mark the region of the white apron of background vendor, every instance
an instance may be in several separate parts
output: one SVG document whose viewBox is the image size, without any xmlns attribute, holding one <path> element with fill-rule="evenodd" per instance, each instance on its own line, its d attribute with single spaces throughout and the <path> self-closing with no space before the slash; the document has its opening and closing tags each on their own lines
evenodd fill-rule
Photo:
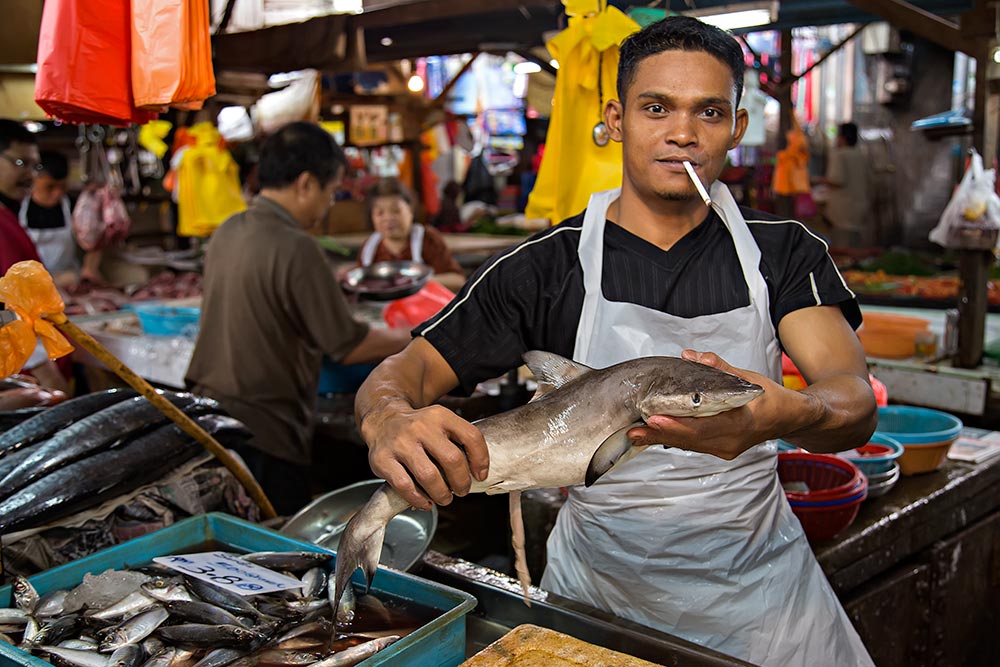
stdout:
<svg viewBox="0 0 1000 667">
<path fill-rule="evenodd" d="M 420 224 L 414 224 L 411 229 L 410 240 L 412 262 L 423 263 L 422 256 L 422 250 L 425 231 L 424 226 Z M 374 232 L 365 243 L 360 254 L 360 262 L 362 266 L 367 266 L 371 265 L 377 249 L 382 239 L 382 234 L 378 232 Z"/>
<path fill-rule="evenodd" d="M 591 488 L 573 487 L 548 542 L 548 563 L 542 587 L 756 664 L 778 667 L 867 666 L 874 664 L 830 588 L 784 496 L 776 474 L 776 442 L 757 444 L 733 461 L 675 449 L 652 447 L 604 476 Z M 600 292 L 606 208 L 620 195 L 619 189 L 593 195 L 588 206 L 579 245 L 586 294 L 578 328 L 574 360 L 596 368 L 631 359 L 653 355 L 678 356 L 686 346 L 717 353 L 736 367 L 752 370 L 780 381 L 780 353 L 769 314 L 767 289 L 759 268 L 761 253 L 727 188 L 719 183 L 711 188 L 714 205 L 733 238 L 752 304 L 725 313 L 689 318 L 677 317 L 633 304 L 607 301 Z"/>
<path fill-rule="evenodd" d="M 71 227 L 71 214 L 69 198 L 65 196 L 60 201 L 64 222 L 64 227 L 36 229 L 28 227 L 27 212 L 31 204 L 30 197 L 25 199 L 20 209 L 19 216 L 20 223 L 35 244 L 43 266 L 52 274 L 76 270 L 78 266 L 76 255 L 76 247 Z"/>
</svg>

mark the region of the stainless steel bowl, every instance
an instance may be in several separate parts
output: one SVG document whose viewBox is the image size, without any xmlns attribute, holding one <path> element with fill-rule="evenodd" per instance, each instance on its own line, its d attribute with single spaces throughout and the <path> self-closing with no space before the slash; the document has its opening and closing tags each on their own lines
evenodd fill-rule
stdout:
<svg viewBox="0 0 1000 667">
<path fill-rule="evenodd" d="M 314 543 L 320 546 L 336 551 L 342 534 L 348 522 L 383 482 L 380 478 L 356 483 L 328 493 L 318 498 L 302 509 L 287 522 L 280 532 L 286 535 Z M 437 523 L 437 506 L 428 511 L 422 511 L 411 508 L 393 518 L 387 526 L 380 564 L 399 570 L 407 570 L 420 559 L 428 547 L 435 532 Z"/>
<path fill-rule="evenodd" d="M 347 272 L 340 285 L 347 291 L 357 294 L 359 298 L 382 301 L 398 299 L 415 294 L 427 283 L 432 274 L 432 269 L 427 265 L 410 261 L 393 261 L 389 262 L 377 262 L 365 267 L 357 267 Z"/>
</svg>

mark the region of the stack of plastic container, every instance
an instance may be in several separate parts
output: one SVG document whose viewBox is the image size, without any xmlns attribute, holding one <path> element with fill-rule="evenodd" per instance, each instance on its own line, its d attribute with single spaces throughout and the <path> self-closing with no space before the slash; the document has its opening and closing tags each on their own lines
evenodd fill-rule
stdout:
<svg viewBox="0 0 1000 667">
<path fill-rule="evenodd" d="M 797 451 L 779 452 L 777 472 L 792 510 L 798 518 L 808 538 L 814 540 L 824 540 L 833 538 L 847 528 L 855 519 L 860 505 L 867 497 L 868 481 L 856 465 L 838 456 Z"/>
</svg>

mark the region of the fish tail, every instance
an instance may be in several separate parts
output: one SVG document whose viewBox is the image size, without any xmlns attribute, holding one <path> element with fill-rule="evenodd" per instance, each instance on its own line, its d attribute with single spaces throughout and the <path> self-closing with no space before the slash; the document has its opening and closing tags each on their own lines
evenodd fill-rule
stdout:
<svg viewBox="0 0 1000 667">
<path fill-rule="evenodd" d="M 360 566 L 365 576 L 365 587 L 366 593 L 378 566 L 387 525 L 392 518 L 409 507 L 408 503 L 387 485 L 381 485 L 366 504 L 351 518 L 342 535 L 338 547 L 335 568 L 335 597 L 331 602 L 336 610 L 355 570 Z"/>
<path fill-rule="evenodd" d="M 515 569 L 522 588 L 523 599 L 527 607 L 531 607 L 531 602 L 529 592 L 531 582 L 526 560 L 524 523 L 521 508 L 521 491 L 511 491 L 509 495 L 510 518 L 512 534 L 512 545 L 515 557 Z"/>
</svg>

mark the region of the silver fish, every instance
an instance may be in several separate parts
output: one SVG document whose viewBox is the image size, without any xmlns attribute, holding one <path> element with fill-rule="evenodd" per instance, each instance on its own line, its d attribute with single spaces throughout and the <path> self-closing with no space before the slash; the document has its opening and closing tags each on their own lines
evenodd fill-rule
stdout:
<svg viewBox="0 0 1000 667">
<path fill-rule="evenodd" d="M 41 618 L 45 618 L 58 616 L 64 613 L 65 609 L 66 598 L 68 594 L 67 590 L 60 589 L 42 595 L 35 610 L 36 615 Z"/>
<path fill-rule="evenodd" d="M 61 641 L 75 634 L 78 628 L 80 619 L 79 614 L 72 614 L 62 616 L 58 618 L 47 620 L 42 624 L 33 643 L 57 644 Z"/>
<path fill-rule="evenodd" d="M 251 604 L 240 596 L 208 583 L 194 578 L 187 578 L 187 584 L 191 591 L 203 601 L 213 604 L 233 613 L 257 617 L 261 613 Z"/>
<path fill-rule="evenodd" d="M 318 662 L 313 663 L 313 667 L 351 667 L 372 656 L 391 645 L 401 638 L 397 635 L 391 635 L 363 643 L 338 652 L 333 655 Z"/>
<path fill-rule="evenodd" d="M 156 600 L 146 595 L 141 591 L 135 591 L 126 596 L 113 604 L 103 609 L 97 610 L 88 610 L 85 614 L 86 617 L 101 620 L 109 620 L 121 618 L 127 615 L 134 615 L 157 604 Z"/>
<path fill-rule="evenodd" d="M 107 667 L 139 667 L 145 659 L 145 651 L 137 644 L 130 643 L 122 646 L 113 651 L 108 659 Z"/>
<path fill-rule="evenodd" d="M 194 667 L 224 667 L 233 663 L 247 654 L 245 650 L 230 648 L 219 648 L 209 652 L 199 662 L 195 663 Z"/>
<path fill-rule="evenodd" d="M 113 629 L 107 638 L 101 642 L 99 650 L 103 652 L 110 652 L 126 644 L 139 642 L 149 636 L 169 617 L 169 613 L 161 605 L 137 615 Z"/>
<path fill-rule="evenodd" d="M 242 559 L 266 568 L 274 570 L 287 570 L 295 572 L 305 570 L 324 565 L 330 561 L 333 556 L 329 553 L 301 551 L 302 552 L 259 552 L 242 555 Z"/>
<path fill-rule="evenodd" d="M 302 577 L 303 586 L 301 590 L 302 597 L 307 598 L 321 597 L 325 594 L 329 576 L 328 571 L 322 567 L 314 567 L 307 571 Z"/>
<path fill-rule="evenodd" d="M 62 640 L 56 646 L 62 648 L 66 648 L 80 650 L 88 650 L 96 652 L 98 651 L 98 642 L 89 639 L 77 638 Z"/>
<path fill-rule="evenodd" d="M 353 587 L 348 584 L 341 595 L 335 595 L 335 590 L 332 586 L 328 589 L 329 601 L 334 610 L 335 620 L 338 626 L 343 626 L 350 625 L 353 621 L 355 616 L 356 598 Z"/>
<path fill-rule="evenodd" d="M 27 650 L 36 645 L 44 643 L 45 638 L 41 631 L 41 627 L 37 620 L 34 616 L 29 615 L 28 620 L 25 626 L 20 647 Z"/>
<path fill-rule="evenodd" d="M 240 626 L 224 625 L 187 624 L 161 627 L 158 633 L 160 637 L 168 641 L 191 646 L 198 646 L 218 648 L 223 647 L 249 647 L 256 642 L 263 643 L 268 638 L 259 632 Z"/>
<path fill-rule="evenodd" d="M 0 625 L 5 625 L 23 626 L 27 624 L 29 619 L 28 613 L 21 609 L 15 608 L 0 608 Z"/>
<path fill-rule="evenodd" d="M 743 406 L 764 392 L 762 387 L 709 366 L 673 357 L 644 357 L 596 370 L 551 353 L 532 351 L 523 356 L 538 381 L 538 390 L 529 404 L 476 422 L 488 446 L 490 461 L 488 478 L 481 482 L 473 480 L 470 491 L 494 494 L 540 488 L 566 487 L 586 483 L 589 487 L 616 464 L 630 459 L 646 448 L 634 445 L 626 435 L 631 428 L 642 425 L 650 416 L 705 417 Z M 344 594 L 354 570 L 361 566 L 369 586 L 379 561 L 387 523 L 410 505 L 388 485 L 383 485 L 349 522 L 338 545 L 335 575 L 335 602 Z M 520 577 L 527 596 L 527 576 Z"/>
<path fill-rule="evenodd" d="M 151 656 L 141 667 L 169 667 L 174 658 L 178 650 L 172 647 L 165 647 Z"/>
<path fill-rule="evenodd" d="M 209 603 L 198 601 L 173 601 L 164 604 L 172 616 L 185 621 L 213 625 L 244 625 L 239 619 L 228 611 Z"/>
<path fill-rule="evenodd" d="M 304 667 L 316 663 L 318 659 L 316 654 L 302 651 L 285 649 L 276 649 L 272 648 L 260 652 L 254 655 L 255 662 L 260 667 Z"/>
<path fill-rule="evenodd" d="M 107 656 L 101 654 L 90 650 L 81 650 L 49 646 L 39 646 L 38 650 L 56 657 L 74 667 L 107 667 L 108 661 Z"/>
<path fill-rule="evenodd" d="M 194 599 L 188 590 L 179 580 L 170 580 L 159 578 L 141 585 L 142 589 L 145 594 L 161 602 L 180 601 L 190 601 Z"/>
<path fill-rule="evenodd" d="M 16 606 L 21 609 L 29 613 L 34 613 L 38 604 L 40 597 L 32 584 L 24 576 L 16 576 L 11 585 Z"/>
<path fill-rule="evenodd" d="M 276 645 L 291 639 L 312 634 L 322 635 L 329 639 L 333 630 L 333 624 L 325 618 L 308 624 L 297 625 L 273 641 Z"/>
</svg>

